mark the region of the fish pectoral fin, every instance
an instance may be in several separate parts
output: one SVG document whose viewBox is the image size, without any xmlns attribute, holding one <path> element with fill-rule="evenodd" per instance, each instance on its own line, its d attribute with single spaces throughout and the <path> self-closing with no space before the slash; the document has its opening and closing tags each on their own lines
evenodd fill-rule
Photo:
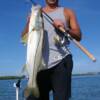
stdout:
<svg viewBox="0 0 100 100">
<path fill-rule="evenodd" d="M 22 36 L 21 41 L 21 43 L 26 45 L 27 43 L 28 37 L 28 33 L 26 33 L 26 34 Z"/>
<path fill-rule="evenodd" d="M 37 29 L 33 28 L 32 31 L 35 31 Z"/>
</svg>

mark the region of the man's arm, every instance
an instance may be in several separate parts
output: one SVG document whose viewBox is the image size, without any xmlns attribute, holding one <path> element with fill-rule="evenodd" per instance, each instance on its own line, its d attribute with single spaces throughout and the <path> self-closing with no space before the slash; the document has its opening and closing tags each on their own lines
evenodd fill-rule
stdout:
<svg viewBox="0 0 100 100">
<path fill-rule="evenodd" d="M 29 30 L 29 26 L 30 18 L 28 18 L 26 25 L 21 35 L 22 38 L 27 34 Z"/>
<path fill-rule="evenodd" d="M 69 33 L 70 35 L 78 41 L 82 40 L 81 39 L 81 33 L 79 25 L 75 14 L 72 10 L 68 9 L 64 9 L 64 13 L 66 18 L 69 25 L 69 30 L 70 28 Z"/>
</svg>

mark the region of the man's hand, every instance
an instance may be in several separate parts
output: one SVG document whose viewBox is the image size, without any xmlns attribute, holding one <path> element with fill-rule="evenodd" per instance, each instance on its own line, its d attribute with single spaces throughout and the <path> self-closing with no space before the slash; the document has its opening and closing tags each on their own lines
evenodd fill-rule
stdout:
<svg viewBox="0 0 100 100">
<path fill-rule="evenodd" d="M 53 23 L 56 28 L 63 27 L 61 28 L 65 28 L 63 21 L 59 19 L 54 19 L 54 22 Z"/>
</svg>

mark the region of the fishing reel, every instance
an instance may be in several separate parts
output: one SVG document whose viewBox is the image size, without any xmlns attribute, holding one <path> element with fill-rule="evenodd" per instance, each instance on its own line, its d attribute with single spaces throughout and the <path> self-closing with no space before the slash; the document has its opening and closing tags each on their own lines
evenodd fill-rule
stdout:
<svg viewBox="0 0 100 100">
<path fill-rule="evenodd" d="M 55 28 L 56 34 L 54 37 L 54 41 L 55 45 L 60 46 L 64 46 L 69 44 L 70 42 L 68 36 L 66 35 L 61 31 L 57 28 Z"/>
<path fill-rule="evenodd" d="M 17 82 L 12 85 L 16 88 L 20 88 L 20 84 L 21 80 L 18 80 Z"/>
</svg>

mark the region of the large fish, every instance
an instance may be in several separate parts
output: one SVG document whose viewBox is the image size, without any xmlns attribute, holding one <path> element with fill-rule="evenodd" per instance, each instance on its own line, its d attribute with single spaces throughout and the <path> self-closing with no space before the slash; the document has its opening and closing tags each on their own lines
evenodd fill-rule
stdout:
<svg viewBox="0 0 100 100">
<path fill-rule="evenodd" d="M 44 34 L 43 21 L 41 10 L 41 7 L 37 5 L 38 6 L 32 6 L 31 11 L 31 13 L 29 25 L 29 29 L 27 43 L 27 52 L 26 63 L 25 67 L 26 65 L 26 70 L 28 74 L 28 78 L 29 78 L 27 86 L 25 90 L 25 92 L 24 92 L 26 97 L 30 95 L 32 95 L 36 97 L 39 97 L 39 91 L 36 80 L 37 74 L 39 71 L 45 68 L 45 64 L 43 62 L 42 52 L 43 46 L 43 38 Z"/>
</svg>

